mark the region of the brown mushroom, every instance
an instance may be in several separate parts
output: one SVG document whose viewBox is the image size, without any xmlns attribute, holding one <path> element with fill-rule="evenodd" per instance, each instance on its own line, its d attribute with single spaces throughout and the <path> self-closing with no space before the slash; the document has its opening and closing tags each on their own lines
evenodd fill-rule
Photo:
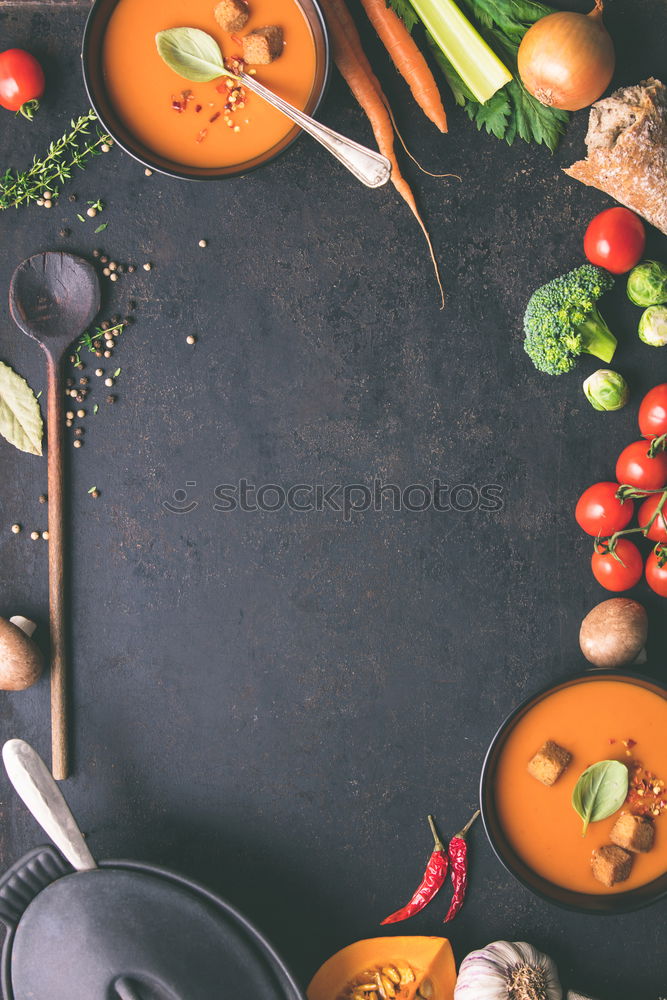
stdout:
<svg viewBox="0 0 667 1000">
<path fill-rule="evenodd" d="M 596 666 L 602 668 L 616 668 L 632 664 L 645 663 L 646 655 L 644 648 L 648 632 L 648 620 L 646 611 L 642 605 L 630 598 L 613 598 L 604 601 L 594 607 L 582 621 L 579 638 L 581 649 L 585 657 Z"/>
<path fill-rule="evenodd" d="M 0 690 L 23 690 L 36 682 L 42 674 L 43 660 L 41 652 L 31 638 L 36 627 L 35 623 L 21 616 L 15 616 L 8 621 L 0 617 Z"/>
</svg>

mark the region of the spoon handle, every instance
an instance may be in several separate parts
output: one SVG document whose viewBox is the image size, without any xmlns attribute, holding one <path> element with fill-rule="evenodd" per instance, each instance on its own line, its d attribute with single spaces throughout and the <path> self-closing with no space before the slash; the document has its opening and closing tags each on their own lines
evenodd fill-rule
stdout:
<svg viewBox="0 0 667 1000">
<path fill-rule="evenodd" d="M 337 159 L 359 180 L 367 186 L 373 188 L 381 186 L 389 180 L 391 172 L 391 162 L 383 155 L 367 148 L 323 125 L 285 101 L 246 73 L 240 73 L 239 77 L 246 88 L 258 95 L 297 124 L 323 146 Z"/>
<path fill-rule="evenodd" d="M 6 771 L 13 786 L 35 819 L 69 862 L 80 872 L 98 867 L 59 788 L 44 762 L 34 749 L 25 741 L 13 738 L 4 744 L 2 754 Z"/>
<path fill-rule="evenodd" d="M 48 482 L 49 576 L 49 594 L 51 649 L 51 700 L 52 768 L 53 776 L 58 780 L 67 779 L 69 771 L 68 734 L 66 615 L 65 606 L 65 505 L 64 480 L 65 476 L 64 427 L 64 383 L 61 359 L 49 353 L 47 375 Z"/>
</svg>

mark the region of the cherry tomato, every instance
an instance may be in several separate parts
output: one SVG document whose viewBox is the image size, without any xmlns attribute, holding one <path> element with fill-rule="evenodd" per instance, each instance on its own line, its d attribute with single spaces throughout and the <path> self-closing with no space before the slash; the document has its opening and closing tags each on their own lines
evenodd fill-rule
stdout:
<svg viewBox="0 0 667 1000">
<path fill-rule="evenodd" d="M 45 79 L 43 71 L 37 59 L 28 52 L 20 49 L 8 49 L 0 54 L 0 105 L 10 111 L 20 112 L 26 117 L 30 119 L 39 105 L 38 99 L 43 95 L 45 87 Z"/>
<path fill-rule="evenodd" d="M 659 451 L 652 459 L 648 455 L 649 446 L 646 440 L 641 440 L 628 445 L 622 452 L 616 464 L 616 475 L 619 483 L 628 484 L 642 490 L 661 489 L 667 482 L 667 452 Z"/>
<path fill-rule="evenodd" d="M 645 228 L 639 217 L 628 209 L 621 207 L 614 207 L 599 213 L 589 224 L 584 237 L 584 252 L 589 261 L 615 274 L 622 274 L 631 270 L 642 258 L 645 245 Z"/>
<path fill-rule="evenodd" d="M 662 510 L 655 519 L 646 537 L 657 542 L 667 542 L 667 504 L 664 504 Z M 662 498 L 662 494 L 658 493 L 647 498 L 642 504 L 639 510 L 638 517 L 638 522 L 640 526 L 644 527 L 651 519 Z"/>
<path fill-rule="evenodd" d="M 620 501 L 615 495 L 620 483 L 614 482 L 600 482 L 588 488 L 581 496 L 576 506 L 575 517 L 580 527 L 589 534 L 595 536 L 607 537 L 625 528 L 629 523 L 633 515 L 634 505 L 632 500 Z"/>
<path fill-rule="evenodd" d="M 647 439 L 667 433 L 667 382 L 656 386 L 646 394 L 640 406 L 639 413 L 639 425 L 641 434 Z"/>
<path fill-rule="evenodd" d="M 619 592 L 632 588 L 638 583 L 642 576 L 643 570 L 643 561 L 639 550 L 634 543 L 624 538 L 617 540 L 615 554 L 618 558 L 606 551 L 604 545 L 596 545 L 591 562 L 592 572 L 598 582 L 608 590 Z"/>
<path fill-rule="evenodd" d="M 646 579 L 650 587 L 660 596 L 667 597 L 667 559 L 661 567 L 660 562 L 665 558 L 658 555 L 661 551 L 660 546 L 656 547 L 647 558 L 645 571 Z"/>
</svg>

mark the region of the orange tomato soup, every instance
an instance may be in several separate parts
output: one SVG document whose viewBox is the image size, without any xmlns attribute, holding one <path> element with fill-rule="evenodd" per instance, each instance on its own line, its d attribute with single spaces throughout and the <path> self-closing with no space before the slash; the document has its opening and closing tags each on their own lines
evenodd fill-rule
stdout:
<svg viewBox="0 0 667 1000">
<path fill-rule="evenodd" d="M 108 94 L 118 114 L 131 133 L 149 149 L 181 166 L 218 167 L 242 164 L 272 148 L 292 130 L 293 123 L 254 94 L 247 93 L 243 108 L 230 115 L 238 131 L 226 124 L 224 106 L 227 99 L 223 78 L 206 83 L 188 82 L 168 68 L 156 51 L 155 33 L 175 27 L 196 27 L 215 37 L 226 59 L 241 56 L 241 44 L 218 27 L 213 12 L 218 0 L 120 0 L 110 18 L 104 38 L 103 63 Z M 296 0 L 249 0 L 250 18 L 240 35 L 271 23 L 282 27 L 285 43 L 283 53 L 270 65 L 256 67 L 256 79 L 297 107 L 304 110 L 312 91 L 316 72 L 316 48 L 310 27 Z M 184 90 L 192 93 L 182 114 L 171 106 Z"/>
<path fill-rule="evenodd" d="M 616 759 L 631 766 L 636 762 L 663 780 L 667 780 L 667 697 L 628 682 L 592 678 L 570 685 L 547 696 L 527 711 L 510 732 L 497 760 L 494 789 L 498 818 L 513 849 L 533 871 L 561 887 L 589 894 L 620 893 L 652 881 L 667 871 L 667 810 L 655 819 L 655 843 L 650 852 L 635 855 L 629 879 L 608 889 L 593 877 L 590 864 L 592 850 L 610 842 L 608 837 L 619 812 L 606 819 L 590 824 L 586 836 L 582 838 L 582 821 L 571 805 L 572 790 L 584 769 L 599 760 Z M 545 786 L 527 772 L 527 763 L 549 738 L 572 753 L 572 762 L 552 787 Z M 629 802 L 622 807 L 627 811 L 639 811 Z"/>
</svg>

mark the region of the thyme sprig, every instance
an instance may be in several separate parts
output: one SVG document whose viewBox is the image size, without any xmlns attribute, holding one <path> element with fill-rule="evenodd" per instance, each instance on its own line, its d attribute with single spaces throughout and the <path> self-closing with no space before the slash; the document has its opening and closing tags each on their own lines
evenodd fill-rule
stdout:
<svg viewBox="0 0 667 1000">
<path fill-rule="evenodd" d="M 84 169 L 90 159 L 109 149 L 113 143 L 111 137 L 98 126 L 91 132 L 93 123 L 97 121 L 97 115 L 91 110 L 86 114 L 70 121 L 70 130 L 49 145 L 46 155 L 40 159 L 35 155 L 29 170 L 19 171 L 9 168 L 0 177 L 0 210 L 35 202 L 43 196 L 43 192 L 48 190 L 54 199 L 58 196 L 61 185 L 70 179 L 74 168 Z"/>
<path fill-rule="evenodd" d="M 73 351 L 74 364 L 81 364 L 81 351 L 87 348 L 90 352 L 95 353 L 97 348 L 95 343 L 109 337 L 114 333 L 121 333 L 127 324 L 122 321 L 105 329 L 100 326 L 91 331 L 84 332 L 77 343 Z"/>
</svg>

